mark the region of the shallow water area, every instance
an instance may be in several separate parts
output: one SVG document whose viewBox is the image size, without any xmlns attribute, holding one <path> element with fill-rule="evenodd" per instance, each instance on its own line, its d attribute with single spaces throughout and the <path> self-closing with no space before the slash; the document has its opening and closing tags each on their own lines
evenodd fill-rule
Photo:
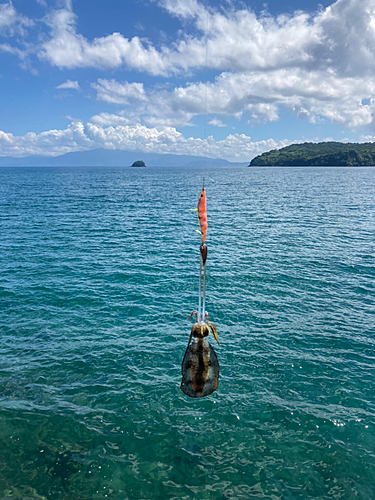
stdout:
<svg viewBox="0 0 375 500">
<path fill-rule="evenodd" d="M 0 168 L 0 307 L 0 497 L 70 500 L 99 499 L 375 499 L 375 230 L 375 168 L 307 168 Z M 197 306 L 200 239 L 195 206 L 205 176 L 208 212 L 207 309 L 218 330 L 220 347 L 210 338 L 220 364 L 219 389 L 207 398 L 191 400 L 180 391 L 181 365 L 192 325 L 185 320 Z"/>
</svg>

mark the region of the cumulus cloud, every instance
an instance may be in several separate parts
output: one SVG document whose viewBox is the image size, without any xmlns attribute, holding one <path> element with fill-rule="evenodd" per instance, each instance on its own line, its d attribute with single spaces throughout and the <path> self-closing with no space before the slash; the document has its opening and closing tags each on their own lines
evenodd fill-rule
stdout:
<svg viewBox="0 0 375 500">
<path fill-rule="evenodd" d="M 185 34 L 171 46 L 164 45 L 158 50 L 150 43 L 137 37 L 129 39 L 118 33 L 113 34 L 90 41 L 76 31 L 76 17 L 70 7 L 54 11 L 45 19 L 51 30 L 51 38 L 44 44 L 38 56 L 61 68 L 89 67 L 106 68 L 113 68 L 126 65 L 130 68 L 156 75 L 167 75 L 180 71 L 206 67 L 222 71 L 244 71 L 258 69 L 264 69 L 296 64 L 305 64 L 313 60 L 315 48 L 323 43 L 324 34 L 319 23 L 314 23 L 307 14 L 298 13 L 290 17 L 257 17 L 251 10 L 227 11 L 223 13 L 213 10 L 208 10 L 195 0 L 168 0 L 161 4 L 171 14 L 183 19 L 194 18 L 201 35 L 196 37 Z"/>
<path fill-rule="evenodd" d="M 227 127 L 227 125 L 220 120 L 216 118 L 214 118 L 208 122 L 209 124 L 209 125 L 217 127 Z"/>
<path fill-rule="evenodd" d="M 161 0 L 159 4 L 170 13 L 184 20 L 188 18 L 192 19 L 205 37 L 187 37 L 179 41 L 176 52 L 169 55 L 172 59 L 183 53 L 185 67 L 191 67 L 204 65 L 224 71 L 248 71 L 295 67 L 310 69 L 334 69 L 341 73 L 350 74 L 368 72 L 375 66 L 375 0 L 338 0 L 330 6 L 313 14 L 309 14 L 299 10 L 290 15 L 282 15 L 275 17 L 263 14 L 258 16 L 249 9 L 218 11 L 211 8 L 205 8 L 195 0 Z"/>
<path fill-rule="evenodd" d="M 102 78 L 91 85 L 96 91 L 98 100 L 112 104 L 126 106 L 130 117 L 151 127 L 160 126 L 184 127 L 194 125 L 194 117 L 207 111 L 215 121 L 226 117 L 245 118 L 251 124 L 278 120 L 281 106 L 300 118 L 314 123 L 323 118 L 350 128 L 362 127 L 371 124 L 373 119 L 373 104 L 362 105 L 363 99 L 372 99 L 375 94 L 375 80 L 373 76 L 375 65 L 375 0 L 338 0 L 329 7 L 310 14 L 302 11 L 275 17 L 265 14 L 257 15 L 249 9 L 229 10 L 212 8 L 195 0 L 160 0 L 159 5 L 171 15 L 195 25 L 199 35 L 190 35 L 188 29 L 173 43 L 156 49 L 150 42 L 136 37 L 129 39 L 117 33 L 89 41 L 77 32 L 76 19 L 69 1 L 63 9 L 52 11 L 45 19 L 51 31 L 50 39 L 44 43 L 39 53 L 40 57 L 61 68 L 91 67 L 114 68 L 125 65 L 129 68 L 155 75 L 167 76 L 177 72 L 207 69 L 218 71 L 215 80 L 210 82 L 199 81 L 177 86 L 171 90 L 147 88 L 140 82 L 119 82 Z"/>
<path fill-rule="evenodd" d="M 127 38 L 126 34 L 114 33 L 91 40 L 80 34 L 71 1 L 66 0 L 60 9 L 51 9 L 44 19 L 48 32 L 42 34 L 32 50 L 42 60 L 61 69 L 92 68 L 103 70 L 121 68 L 140 73 L 136 81 L 118 81 L 114 78 L 99 78 L 90 87 L 95 90 L 98 103 L 117 106 L 114 113 L 98 113 L 87 123 L 75 122 L 64 131 L 48 131 L 46 135 L 26 136 L 17 139 L 21 149 L 39 147 L 43 140 L 55 145 L 48 150 L 56 154 L 71 141 L 70 150 L 77 148 L 104 147 L 131 148 L 135 144 L 165 152 L 199 155 L 199 139 L 184 139 L 175 128 L 194 126 L 195 117 L 206 113 L 211 126 L 224 127 L 227 118 L 240 119 L 252 125 L 279 120 L 281 107 L 299 118 L 314 123 L 326 120 L 350 129 L 367 128 L 372 137 L 375 112 L 375 0 L 338 0 L 328 7 L 309 14 L 300 10 L 287 15 L 273 16 L 264 12 L 259 15 L 243 5 L 238 10 L 228 1 L 227 7 L 213 6 L 199 0 L 155 0 L 167 14 L 180 20 L 184 29 L 178 32 L 177 39 L 156 45 L 146 38 Z M 247 136 L 230 135 L 223 141 L 206 140 L 203 147 L 214 155 L 228 157 L 230 147 L 238 147 L 241 154 L 250 156 L 260 148 L 277 147 L 273 144 L 253 143 Z M 12 2 L 0 5 L 0 33 L 22 35 L 32 22 L 16 13 Z M 24 50 L 6 43 L 0 45 L 0 50 L 25 60 L 30 47 L 26 45 Z M 79 82 L 68 80 L 56 88 L 79 89 Z M 159 77 L 157 86 L 152 84 L 155 80 L 147 76 L 141 82 L 143 73 Z"/>
<path fill-rule="evenodd" d="M 110 103 L 121 104 L 128 104 L 127 113 L 133 117 L 140 117 L 147 126 L 166 126 L 182 127 L 195 125 L 192 121 L 194 117 L 205 113 L 240 118 L 245 112 L 252 121 L 271 120 L 277 119 L 277 107 L 266 98 L 266 102 L 260 102 L 260 96 L 254 96 L 251 92 L 252 87 L 248 87 L 252 80 L 250 76 L 242 82 L 233 80 L 234 75 L 224 73 L 212 83 L 205 83 L 199 82 L 177 87 L 170 91 L 166 89 L 149 89 L 145 90 L 143 86 L 138 88 L 134 82 L 131 87 L 127 82 L 122 84 L 113 80 L 109 81 L 102 79 L 92 86 L 98 91 L 97 98 Z M 217 117 L 212 119 L 215 126 L 225 126 Z M 134 98 L 132 102 L 127 99 L 128 95 Z"/>
<path fill-rule="evenodd" d="M 338 0 L 319 14 L 316 18 L 315 22 L 319 27 L 322 33 L 321 44 L 315 48 L 314 57 L 317 62 L 324 60 L 329 68 L 334 68 L 339 74 L 350 75 L 363 75 L 372 74 L 375 63 L 375 0 Z"/>
<path fill-rule="evenodd" d="M 273 70 L 292 67 L 309 70 L 333 69 L 340 74 L 357 75 L 371 72 L 375 65 L 375 0 L 338 0 L 330 6 L 312 14 L 300 10 L 288 15 L 273 16 L 264 14 L 258 15 L 248 8 L 234 9 L 213 8 L 194 0 L 160 0 L 159 5 L 168 13 L 184 22 L 188 20 L 196 25 L 194 35 L 188 29 L 181 31 L 174 43 L 165 44 L 157 48 L 148 40 L 135 37 L 130 39 L 119 32 L 89 40 L 77 32 L 77 18 L 73 11 L 71 2 L 66 2 L 64 8 L 50 11 L 44 19 L 50 30 L 50 35 L 37 49 L 39 57 L 60 68 L 92 67 L 102 69 L 126 66 L 131 69 L 156 75 L 168 76 L 177 72 L 207 68 L 219 71 L 240 72 Z M 16 12 L 11 2 L 0 5 L 0 30 L 21 30 L 33 22 Z"/>
<path fill-rule="evenodd" d="M 115 68 L 125 64 L 140 71 L 146 71 L 152 74 L 165 74 L 163 59 L 163 55 L 150 45 L 144 44 L 139 37 L 135 37 L 130 40 L 118 33 L 114 33 L 106 37 L 96 38 L 91 42 L 76 31 L 76 16 L 72 11 L 69 3 L 65 8 L 51 12 L 46 18 L 46 22 L 51 31 L 51 38 L 43 44 L 39 51 L 39 58 L 61 68 L 93 67 L 100 68 Z"/>
<path fill-rule="evenodd" d="M 80 87 L 78 81 L 72 81 L 68 79 L 67 81 L 61 84 L 56 87 L 58 89 L 71 89 L 80 90 Z"/>
<path fill-rule="evenodd" d="M 10 155 L 15 157 L 33 155 L 48 155 L 55 156 L 73 151 L 83 150 L 92 148 L 94 143 L 85 132 L 85 127 L 82 122 L 77 121 L 70 124 L 68 128 L 64 130 L 51 130 L 38 134 L 30 132 L 23 136 L 15 136 L 10 133 L 0 132 L 0 152 L 1 156 L 6 156 Z"/>
<path fill-rule="evenodd" d="M 224 126 L 219 117 L 247 118 L 250 124 L 274 121 L 278 119 L 279 110 L 281 106 L 300 118 L 314 123 L 322 117 L 350 128 L 362 127 L 372 123 L 375 107 L 373 97 L 375 89 L 375 76 L 365 79 L 358 77 L 340 77 L 333 71 L 310 71 L 289 68 L 266 72 L 234 73 L 223 73 L 216 78 L 214 82 L 202 83 L 192 83 L 169 90 L 145 89 L 142 84 L 110 81 L 101 78 L 93 87 L 98 91 L 98 99 L 111 103 L 127 105 L 127 113 L 133 117 L 140 117 L 145 124 L 150 126 L 167 125 L 177 127 L 192 126 L 194 117 L 205 113 L 216 116 L 210 121 L 213 126 Z M 365 106 L 363 100 L 369 101 Z M 133 98 L 131 103 L 129 97 Z"/>
<path fill-rule="evenodd" d="M 152 74 L 165 76 L 181 71 L 207 68 L 219 71 L 244 72 L 296 67 L 312 70 L 330 68 L 345 74 L 363 73 L 375 67 L 375 0 L 338 0 L 331 6 L 314 14 L 297 11 L 293 14 L 274 17 L 265 14 L 257 15 L 249 9 L 218 10 L 204 5 L 196 0 L 163 0 L 158 3 L 170 14 L 184 21 L 189 20 L 195 24 L 199 34 L 193 36 L 187 31 L 181 32 L 180 36 L 174 43 L 156 48 L 148 40 L 135 37 L 130 39 L 119 33 L 89 40 L 77 32 L 76 18 L 69 3 L 65 8 L 53 11 L 45 18 L 51 32 L 50 39 L 44 43 L 39 52 L 40 57 L 61 68 L 91 67 L 102 68 L 115 68 L 125 65 L 132 69 Z"/>
<path fill-rule="evenodd" d="M 246 162 L 256 155 L 267 150 L 285 146 L 291 142 L 286 140 L 277 142 L 272 139 L 254 142 L 244 134 L 230 134 L 225 139 L 217 141 L 211 136 L 206 139 L 189 137 L 187 138 L 173 127 L 148 127 L 139 124 L 131 125 L 103 126 L 97 118 L 85 124 L 79 121 L 72 122 L 65 130 L 52 130 L 38 134 L 30 133 L 23 136 L 18 136 L 0 131 L 0 155 L 5 156 L 50 155 L 55 156 L 74 151 L 80 151 L 101 148 L 134 151 L 143 151 L 149 153 L 194 155 L 215 158 L 225 158 L 232 161 L 241 161 Z"/>
<path fill-rule="evenodd" d="M 122 84 L 114 80 L 98 79 L 98 83 L 91 85 L 97 92 L 97 98 L 99 100 L 114 104 L 129 104 L 129 99 L 133 99 L 143 101 L 147 98 L 142 83 L 130 83 L 126 82 Z"/>
</svg>

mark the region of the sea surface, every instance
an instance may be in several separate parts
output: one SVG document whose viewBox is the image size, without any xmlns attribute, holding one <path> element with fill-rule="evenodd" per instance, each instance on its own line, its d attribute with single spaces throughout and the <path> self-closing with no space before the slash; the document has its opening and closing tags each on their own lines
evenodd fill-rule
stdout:
<svg viewBox="0 0 375 500">
<path fill-rule="evenodd" d="M 0 498 L 73 500 L 198 499 L 375 499 L 375 168 L 0 168 Z M 210 338 L 220 363 L 219 389 L 207 398 L 190 399 L 180 391 L 182 361 L 192 324 L 185 321 L 198 304 L 199 234 L 195 206 L 205 177 L 208 209 L 207 310 L 219 333 L 220 347 Z"/>
</svg>

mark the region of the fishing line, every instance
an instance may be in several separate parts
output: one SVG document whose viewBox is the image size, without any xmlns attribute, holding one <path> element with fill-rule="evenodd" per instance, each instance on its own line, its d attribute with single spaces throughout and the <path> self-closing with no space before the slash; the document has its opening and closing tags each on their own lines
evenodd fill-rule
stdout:
<svg viewBox="0 0 375 500">
<path fill-rule="evenodd" d="M 207 79 L 204 88 L 204 111 L 205 115 L 204 122 L 204 145 L 206 151 L 204 151 L 204 157 L 208 159 L 208 154 L 207 131 L 207 113 L 208 115 L 207 106 L 207 92 L 208 82 Z M 206 13 L 205 41 L 205 66 L 206 72 L 208 69 L 208 37 L 209 21 L 208 0 L 205 0 L 204 4 Z"/>
<path fill-rule="evenodd" d="M 202 272 L 202 257 L 200 253 L 199 275 L 199 294 L 198 313 L 198 322 L 202 321 L 201 320 L 201 290 Z M 203 307 L 204 309 L 204 305 L 203 303 Z M 204 313 L 203 314 L 204 316 Z"/>
</svg>

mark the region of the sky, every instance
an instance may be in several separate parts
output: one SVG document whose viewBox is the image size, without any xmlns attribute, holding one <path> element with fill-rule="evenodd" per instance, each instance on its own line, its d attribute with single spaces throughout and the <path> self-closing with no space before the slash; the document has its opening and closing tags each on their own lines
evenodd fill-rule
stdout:
<svg viewBox="0 0 375 500">
<path fill-rule="evenodd" d="M 310 0 L 222 0 L 0 0 L 0 156 L 57 155 L 100 148 L 157 153 L 180 154 L 224 158 L 230 161 L 247 162 L 262 152 L 299 142 L 332 140 L 348 142 L 375 142 L 375 0 Z"/>
</svg>

